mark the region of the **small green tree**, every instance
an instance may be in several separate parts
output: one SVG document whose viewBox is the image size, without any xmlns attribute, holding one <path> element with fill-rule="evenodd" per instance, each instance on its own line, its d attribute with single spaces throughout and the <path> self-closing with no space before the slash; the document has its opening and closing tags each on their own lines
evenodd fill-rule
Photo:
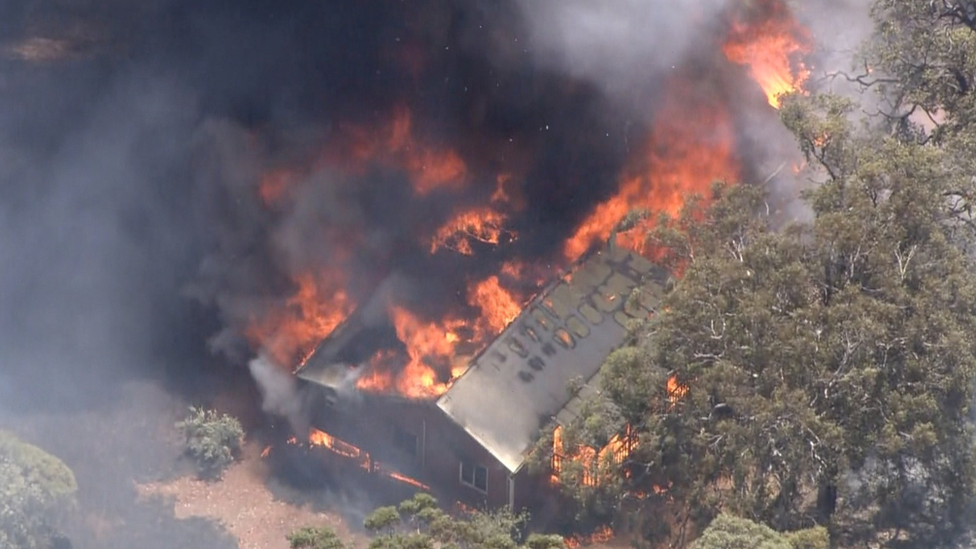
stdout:
<svg viewBox="0 0 976 549">
<path fill-rule="evenodd" d="M 214 477 L 220 475 L 239 453 L 243 442 L 244 433 L 240 422 L 235 418 L 226 414 L 219 414 L 214 410 L 207 410 L 191 406 L 189 416 L 175 425 L 183 433 L 185 440 L 185 451 L 196 463 L 201 476 Z"/>
<path fill-rule="evenodd" d="M 506 510 L 491 512 L 473 512 L 458 518 L 449 515 L 437 507 L 436 499 L 427 494 L 417 494 L 414 498 L 404 501 L 397 507 L 380 507 L 365 519 L 364 525 L 367 530 L 378 535 L 370 544 L 370 549 L 429 549 L 433 547 L 469 549 L 481 548 L 496 549 L 519 549 L 517 540 L 528 517 L 525 513 L 516 514 Z M 561 538 L 550 536 L 530 536 L 533 549 L 553 549 L 562 545 Z"/>
<path fill-rule="evenodd" d="M 395 528 L 402 521 L 396 507 L 392 506 L 387 506 L 378 508 L 365 518 L 364 525 L 365 529 L 374 535 L 382 533 L 388 535 L 393 535 Z"/>
<path fill-rule="evenodd" d="M 335 532 L 330 527 L 305 527 L 294 531 L 287 535 L 286 538 L 291 549 L 344 549 L 345 545 Z"/>
<path fill-rule="evenodd" d="M 0 548 L 39 549 L 50 547 L 58 535 L 57 524 L 63 513 L 73 505 L 77 486 L 73 473 L 63 462 L 35 446 L 26 443 L 9 433 L 0 431 Z"/>
<path fill-rule="evenodd" d="M 767 526 L 745 519 L 725 514 L 721 514 L 712 521 L 700 537 L 692 544 L 691 549 L 829 549 L 829 538 L 825 529 L 818 527 L 785 534 L 777 532 Z"/>
</svg>

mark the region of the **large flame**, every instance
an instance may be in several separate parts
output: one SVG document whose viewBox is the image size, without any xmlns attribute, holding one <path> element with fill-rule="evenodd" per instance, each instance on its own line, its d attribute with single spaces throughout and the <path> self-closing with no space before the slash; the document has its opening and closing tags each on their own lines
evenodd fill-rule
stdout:
<svg viewBox="0 0 976 549">
<path fill-rule="evenodd" d="M 285 367 L 299 367 L 308 357 L 318 343 L 346 318 L 355 305 L 344 290 L 344 280 L 335 273 L 322 273 L 317 276 L 310 273 L 303 273 L 296 278 L 297 290 L 280 308 L 276 308 L 264 318 L 259 319 L 248 327 L 247 336 L 257 346 L 262 347 L 274 362 Z"/>
<path fill-rule="evenodd" d="M 521 310 L 521 306 L 509 292 L 501 287 L 499 278 L 493 275 L 469 287 L 469 303 L 477 306 L 481 309 L 483 323 L 486 336 L 494 335 L 500 332 L 512 321 L 517 317 Z"/>
<path fill-rule="evenodd" d="M 740 171 L 734 148 L 735 134 L 727 108 L 707 90 L 696 88 L 693 81 L 683 78 L 675 78 L 669 82 L 665 100 L 643 156 L 636 159 L 632 173 L 622 180 L 617 195 L 598 205 L 563 248 L 566 259 L 574 259 L 587 250 L 596 239 L 606 239 L 614 228 L 629 211 L 638 209 L 675 214 L 680 210 L 686 198 L 693 194 L 705 195 L 714 181 L 735 179 Z M 643 240 L 642 231 L 632 231 L 628 238 L 622 235 L 623 244 L 630 249 L 641 252 Z"/>
<path fill-rule="evenodd" d="M 811 51 L 812 40 L 808 30 L 797 22 L 788 8 L 781 0 L 760 0 L 754 13 L 746 13 L 732 23 L 731 30 L 722 50 L 730 61 L 748 66 L 753 77 L 764 91 L 771 106 L 778 108 L 780 95 L 799 90 L 810 74 L 798 57 Z"/>
<path fill-rule="evenodd" d="M 389 314 L 400 340 L 405 344 L 409 359 L 396 381 L 396 388 L 401 394 L 415 398 L 427 398 L 440 395 L 447 390 L 449 382 L 463 371 L 463 365 L 451 366 L 456 357 L 455 348 L 462 339 L 458 332 L 464 325 L 463 321 L 451 319 L 441 322 L 424 322 L 405 308 L 393 306 Z M 446 369 L 451 373 L 450 377 L 444 380 L 438 372 Z"/>
</svg>

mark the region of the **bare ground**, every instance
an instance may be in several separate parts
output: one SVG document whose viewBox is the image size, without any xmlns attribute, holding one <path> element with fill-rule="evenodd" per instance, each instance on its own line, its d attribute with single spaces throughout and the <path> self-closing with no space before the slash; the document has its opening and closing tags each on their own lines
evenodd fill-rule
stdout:
<svg viewBox="0 0 976 549">
<path fill-rule="evenodd" d="M 195 517 L 216 521 L 238 540 L 240 549 L 287 549 L 286 534 L 303 526 L 330 526 L 352 547 L 365 547 L 368 542 L 363 534 L 350 529 L 345 519 L 334 512 L 327 512 L 310 502 L 289 502 L 277 496 L 267 485 L 269 474 L 267 466 L 260 456 L 261 449 L 255 444 L 248 444 L 243 458 L 229 467 L 219 481 L 203 481 L 188 475 L 164 482 L 153 482 L 137 485 L 137 491 L 142 499 L 162 497 L 172 501 L 175 516 L 180 520 Z"/>
</svg>

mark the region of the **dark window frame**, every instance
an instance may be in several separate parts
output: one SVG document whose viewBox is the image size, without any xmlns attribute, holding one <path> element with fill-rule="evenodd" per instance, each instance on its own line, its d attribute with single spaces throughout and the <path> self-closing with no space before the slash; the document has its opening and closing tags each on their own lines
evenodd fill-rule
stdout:
<svg viewBox="0 0 976 549">
<path fill-rule="evenodd" d="M 459 479 L 461 484 L 478 491 L 487 495 L 488 473 L 488 469 L 483 465 L 477 464 L 469 461 L 461 460 L 459 467 Z"/>
</svg>

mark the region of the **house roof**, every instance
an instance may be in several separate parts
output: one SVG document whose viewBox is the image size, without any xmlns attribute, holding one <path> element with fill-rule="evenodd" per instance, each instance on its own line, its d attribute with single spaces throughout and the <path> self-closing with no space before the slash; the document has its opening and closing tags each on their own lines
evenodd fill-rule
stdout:
<svg viewBox="0 0 976 549">
<path fill-rule="evenodd" d="M 513 473 L 520 469 L 544 427 L 552 422 L 567 423 L 577 416 L 586 391 L 593 391 L 592 386 L 573 397 L 568 388 L 572 380 L 590 381 L 597 375 L 606 357 L 626 339 L 628 322 L 633 318 L 645 317 L 652 312 L 667 276 L 665 272 L 638 255 L 619 249 L 612 248 L 585 256 L 564 276 L 550 285 L 527 305 L 521 314 L 473 360 L 469 368 L 437 402 L 437 406 Z M 628 299 L 634 289 L 643 284 L 638 300 Z"/>
</svg>

